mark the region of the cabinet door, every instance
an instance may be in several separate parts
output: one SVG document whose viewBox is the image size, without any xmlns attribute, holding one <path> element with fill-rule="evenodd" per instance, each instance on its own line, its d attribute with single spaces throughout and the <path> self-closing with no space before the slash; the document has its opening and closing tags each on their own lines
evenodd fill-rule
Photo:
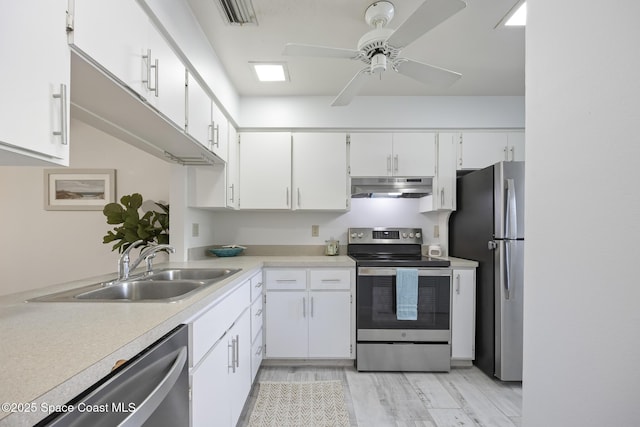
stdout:
<svg viewBox="0 0 640 427">
<path fill-rule="evenodd" d="M 192 396 L 191 400 L 192 408 L 191 414 L 192 418 L 191 426 L 232 426 L 231 419 L 232 413 L 229 386 L 230 381 L 231 349 L 228 345 L 229 334 L 227 333 L 192 372 Z"/>
<path fill-rule="evenodd" d="M 509 160 L 514 161 L 525 161 L 525 132 L 509 132 L 507 135 L 508 140 L 509 154 Z"/>
<path fill-rule="evenodd" d="M 226 165 L 227 177 L 227 186 L 226 190 L 227 200 L 227 207 L 235 209 L 238 209 L 239 187 L 239 152 L 238 135 L 236 129 L 231 125 L 229 126 L 228 149 L 228 156 Z"/>
<path fill-rule="evenodd" d="M 435 175 L 436 153 L 436 138 L 435 133 L 393 133 L 393 139 L 392 168 L 394 176 L 405 177 L 432 177 Z"/>
<path fill-rule="evenodd" d="M 328 358 L 349 358 L 351 354 L 350 328 L 351 310 L 351 292 L 309 291 L 309 357 Z"/>
<path fill-rule="evenodd" d="M 392 173 L 392 133 L 352 133 L 350 136 L 349 152 L 350 174 L 353 177 L 375 177 L 390 176 Z"/>
<path fill-rule="evenodd" d="M 308 302 L 307 291 L 276 291 L 267 293 L 266 300 L 265 330 L 266 336 L 266 356 L 273 358 L 281 357 L 296 358 L 306 358 L 308 354 Z"/>
<path fill-rule="evenodd" d="M 228 157 L 228 148 L 229 144 L 228 140 L 229 136 L 229 124 L 226 117 L 215 103 L 212 103 L 212 151 L 223 160 L 226 161 Z"/>
<path fill-rule="evenodd" d="M 243 133 L 240 137 L 240 209 L 291 209 L 291 133 L 275 132 L 273 133 Z"/>
<path fill-rule="evenodd" d="M 212 133 L 211 100 L 208 95 L 199 83 L 189 74 L 187 80 L 187 121 L 185 129 L 188 134 L 205 147 L 211 150 Z"/>
<path fill-rule="evenodd" d="M 0 156 L 0 164 L 33 165 L 69 165 L 69 150 L 70 54 L 65 30 L 66 22 L 67 0 L 44 1 L 16 1 L 2 0 L 0 4 L 3 12 L 0 16 L 0 55 L 3 64 L 2 68 L 0 114 L 2 121 L 0 128 L 0 148 L 7 151 Z"/>
<path fill-rule="evenodd" d="M 74 20 L 73 43 L 77 48 L 115 76 L 124 84 L 140 95 L 146 98 L 146 87 L 144 81 L 147 75 L 146 62 L 143 56 L 147 54 L 148 45 L 147 40 L 150 23 L 147 16 L 137 3 L 129 0 L 111 0 L 107 2 L 97 2 L 93 0 L 74 0 Z"/>
<path fill-rule="evenodd" d="M 475 354 L 475 269 L 458 269 L 453 271 L 452 312 L 452 344 L 451 346 L 453 359 L 474 360 Z"/>
<path fill-rule="evenodd" d="M 483 132 L 466 132 L 462 134 L 462 139 L 459 145 L 458 152 L 459 161 L 458 164 L 458 169 L 480 169 L 494 164 L 498 162 L 508 160 L 507 155 L 507 148 L 508 142 L 507 133 Z"/>
<path fill-rule="evenodd" d="M 347 156 L 346 133 L 294 133 L 292 137 L 293 143 L 292 149 L 293 201 L 293 209 L 324 210 L 345 210 L 347 206 Z"/>
<path fill-rule="evenodd" d="M 148 52 L 146 77 L 147 83 L 147 100 L 180 129 L 184 129 L 186 119 L 185 90 L 185 67 L 166 41 L 158 31 L 149 22 L 148 45 Z"/>
<path fill-rule="evenodd" d="M 220 164 L 216 164 L 211 166 L 189 166 L 187 174 L 188 180 L 188 206 L 192 207 L 211 208 L 226 208 L 226 191 L 227 187 L 226 182 L 226 170 L 224 165 Z"/>
<path fill-rule="evenodd" d="M 246 310 L 236 321 L 234 325 L 229 332 L 235 346 L 235 357 L 233 361 L 235 368 L 232 368 L 230 375 L 230 387 L 231 425 L 235 426 L 240 416 L 243 407 L 251 388 L 251 362 L 250 314 L 250 310 Z"/>
<path fill-rule="evenodd" d="M 459 133 L 440 133 L 438 136 L 438 156 L 437 173 L 433 183 L 434 193 L 434 205 L 437 210 L 456 210 L 456 145 L 459 140 Z"/>
</svg>

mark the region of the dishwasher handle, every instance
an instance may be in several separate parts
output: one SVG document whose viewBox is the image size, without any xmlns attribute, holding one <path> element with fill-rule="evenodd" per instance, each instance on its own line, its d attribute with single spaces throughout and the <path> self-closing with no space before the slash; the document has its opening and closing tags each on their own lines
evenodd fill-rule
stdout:
<svg viewBox="0 0 640 427">
<path fill-rule="evenodd" d="M 139 404 L 134 412 L 133 412 L 118 425 L 118 427 L 134 427 L 142 425 L 154 412 L 159 406 L 169 393 L 177 381 L 187 361 L 187 347 L 183 346 L 179 351 L 174 362 L 168 372 L 148 396 Z"/>
</svg>

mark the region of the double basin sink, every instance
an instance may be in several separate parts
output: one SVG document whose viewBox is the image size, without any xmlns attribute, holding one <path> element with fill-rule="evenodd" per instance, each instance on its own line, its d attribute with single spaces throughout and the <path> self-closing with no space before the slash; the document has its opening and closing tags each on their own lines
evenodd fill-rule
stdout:
<svg viewBox="0 0 640 427">
<path fill-rule="evenodd" d="M 166 268 L 131 277 L 127 279 L 93 284 L 28 300 L 30 302 L 175 302 L 186 298 L 240 271 L 240 269 L 214 268 Z"/>
</svg>

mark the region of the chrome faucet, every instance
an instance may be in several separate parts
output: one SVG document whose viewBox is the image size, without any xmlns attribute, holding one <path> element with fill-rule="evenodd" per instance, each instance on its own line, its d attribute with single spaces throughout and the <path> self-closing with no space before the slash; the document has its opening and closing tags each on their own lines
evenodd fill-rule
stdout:
<svg viewBox="0 0 640 427">
<path fill-rule="evenodd" d="M 152 259 L 156 256 L 157 252 L 165 250 L 172 253 L 176 251 L 172 246 L 165 244 L 155 245 L 141 251 L 140 256 L 135 261 L 131 262 L 129 253 L 132 249 L 145 243 L 145 240 L 138 240 L 129 245 L 121 255 L 118 261 L 118 280 L 123 280 L 128 279 L 131 271 L 133 270 L 145 259 L 147 267 L 147 272 L 150 272 L 152 267 Z"/>
<path fill-rule="evenodd" d="M 141 260 L 144 260 L 146 264 L 146 273 L 152 273 L 152 260 L 156 257 L 157 253 L 161 251 L 165 251 L 169 253 L 175 253 L 175 248 L 167 244 L 158 244 L 145 249 L 141 253 L 139 259 L 134 262 L 132 269 L 139 264 Z"/>
</svg>

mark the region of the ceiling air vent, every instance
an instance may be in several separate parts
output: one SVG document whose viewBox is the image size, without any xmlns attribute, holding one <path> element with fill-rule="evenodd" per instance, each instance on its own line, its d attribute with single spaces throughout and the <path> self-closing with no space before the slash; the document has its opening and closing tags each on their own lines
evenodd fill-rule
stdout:
<svg viewBox="0 0 640 427">
<path fill-rule="evenodd" d="M 236 25 L 243 25 L 252 24 L 257 25 L 257 21 L 251 0 L 215 0 L 219 7 L 222 15 L 227 24 Z"/>
</svg>

